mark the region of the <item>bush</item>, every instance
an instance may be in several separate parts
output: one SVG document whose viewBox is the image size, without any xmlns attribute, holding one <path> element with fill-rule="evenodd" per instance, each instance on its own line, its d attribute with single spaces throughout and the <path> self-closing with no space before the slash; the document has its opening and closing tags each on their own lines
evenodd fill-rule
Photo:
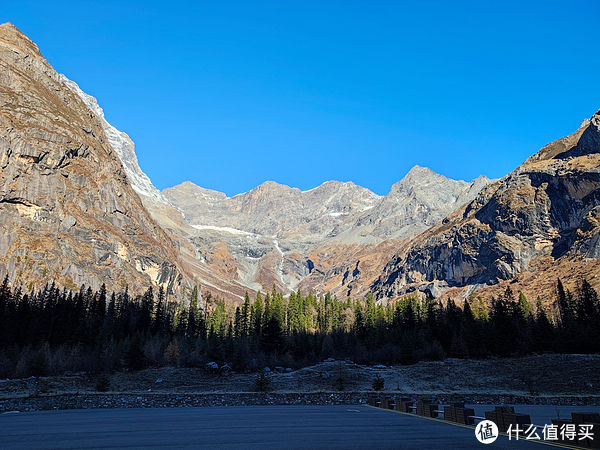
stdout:
<svg viewBox="0 0 600 450">
<path fill-rule="evenodd" d="M 269 389 L 271 381 L 269 376 L 268 375 L 265 371 L 261 371 L 257 376 L 255 380 L 255 385 L 254 387 L 256 392 L 267 392 Z"/>
<path fill-rule="evenodd" d="M 132 370 L 139 370 L 144 369 L 146 365 L 146 361 L 142 345 L 141 339 L 139 335 L 135 335 L 130 341 L 128 346 L 125 352 L 124 359 L 125 367 Z"/>
<path fill-rule="evenodd" d="M 180 363 L 180 357 L 179 346 L 176 340 L 172 340 L 166 348 L 163 356 L 164 360 L 167 364 L 172 366 L 179 367 Z"/>
<path fill-rule="evenodd" d="M 379 391 L 383 390 L 384 388 L 384 379 L 378 374 L 377 374 L 373 381 L 372 386 L 374 390 Z"/>
<path fill-rule="evenodd" d="M 37 350 L 33 350 L 29 345 L 21 350 L 15 371 L 15 375 L 20 378 L 23 378 L 31 376 L 43 376 L 47 375 L 48 367 L 48 360 L 47 355 L 49 352 L 48 346 L 44 346 Z"/>
<path fill-rule="evenodd" d="M 110 379 L 108 375 L 106 374 L 102 374 L 97 377 L 95 385 L 95 390 L 99 392 L 106 392 L 110 390 Z"/>
</svg>

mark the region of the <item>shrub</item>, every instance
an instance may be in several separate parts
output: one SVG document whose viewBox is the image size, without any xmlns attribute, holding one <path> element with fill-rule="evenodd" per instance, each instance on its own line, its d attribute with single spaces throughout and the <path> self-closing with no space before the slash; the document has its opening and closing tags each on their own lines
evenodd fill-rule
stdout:
<svg viewBox="0 0 600 450">
<path fill-rule="evenodd" d="M 373 381 L 372 386 L 374 390 L 379 391 L 383 390 L 384 386 L 384 379 L 378 374 L 377 374 Z"/>
<path fill-rule="evenodd" d="M 146 361 L 142 345 L 141 339 L 139 335 L 135 335 L 130 341 L 128 346 L 126 349 L 124 357 L 125 366 L 129 369 L 134 370 L 139 370 L 144 369 L 146 365 Z"/>
<path fill-rule="evenodd" d="M 180 357 L 179 346 L 176 340 L 172 340 L 167 347 L 164 353 L 163 357 L 166 363 L 173 366 L 179 367 L 180 363 Z"/>
<path fill-rule="evenodd" d="M 34 350 L 29 345 L 21 350 L 15 371 L 15 375 L 22 378 L 32 376 L 43 376 L 47 375 L 48 365 L 48 360 L 47 355 L 49 352 L 48 346 L 44 346 L 38 350 Z"/>
<path fill-rule="evenodd" d="M 265 371 L 261 371 L 257 376 L 255 380 L 255 391 L 258 392 L 267 392 L 269 389 L 271 381 L 269 376 L 268 375 Z"/>
<path fill-rule="evenodd" d="M 99 392 L 106 392 L 110 390 L 110 379 L 108 375 L 106 374 L 102 374 L 97 377 L 95 385 L 95 390 Z"/>
</svg>

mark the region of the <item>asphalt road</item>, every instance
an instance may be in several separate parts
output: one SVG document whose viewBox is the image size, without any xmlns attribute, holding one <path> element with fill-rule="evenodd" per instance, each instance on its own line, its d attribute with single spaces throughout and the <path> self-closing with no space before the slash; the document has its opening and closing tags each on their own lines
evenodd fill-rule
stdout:
<svg viewBox="0 0 600 450">
<path fill-rule="evenodd" d="M 476 440 L 472 429 L 364 406 L 250 406 L 244 407 L 181 408 L 165 409 L 107 409 L 50 411 L 0 414 L 0 449 L 62 448 L 306 448 L 425 448 L 429 449 L 474 448 L 550 448 L 529 442 L 510 442 L 503 435 L 493 444 L 485 446 Z"/>
</svg>

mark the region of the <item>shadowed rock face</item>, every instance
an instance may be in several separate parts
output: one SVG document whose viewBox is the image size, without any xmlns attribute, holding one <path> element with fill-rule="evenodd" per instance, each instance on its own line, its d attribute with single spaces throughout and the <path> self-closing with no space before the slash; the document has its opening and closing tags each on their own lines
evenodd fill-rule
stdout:
<svg viewBox="0 0 600 450">
<path fill-rule="evenodd" d="M 387 264 L 382 275 L 371 285 L 380 297 L 392 297 L 417 289 L 425 290 L 432 286 L 459 286 L 495 283 L 512 278 L 524 270 L 534 268 L 536 261 L 543 257 L 553 258 L 557 263 L 574 258 L 597 258 L 600 253 L 600 111 L 574 133 L 545 147 L 506 177 L 482 190 L 477 198 L 406 245 Z M 590 259 L 589 264 L 598 263 Z"/>
<path fill-rule="evenodd" d="M 99 117 L 70 89 L 39 52 L 37 46 L 11 24 L 2 24 L 0 31 L 0 274 L 8 273 L 17 284 L 32 282 L 38 286 L 51 279 L 66 287 L 76 289 L 83 283 L 97 288 L 103 282 L 111 289 L 119 289 L 128 284 L 131 291 L 145 289 L 151 284 L 164 286 L 169 292 L 176 292 L 182 281 L 182 274 L 177 265 L 177 251 L 171 240 L 150 217 L 132 188 L 119 157 L 110 144 Z"/>
</svg>

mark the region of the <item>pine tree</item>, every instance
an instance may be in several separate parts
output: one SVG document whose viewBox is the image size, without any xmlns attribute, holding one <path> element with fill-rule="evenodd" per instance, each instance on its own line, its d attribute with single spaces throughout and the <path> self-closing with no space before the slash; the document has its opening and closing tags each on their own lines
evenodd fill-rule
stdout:
<svg viewBox="0 0 600 450">
<path fill-rule="evenodd" d="M 144 368 L 146 363 L 145 357 L 143 351 L 142 340 L 139 334 L 136 334 L 130 341 L 125 353 L 124 358 L 125 366 L 132 370 L 140 370 Z"/>
<path fill-rule="evenodd" d="M 575 319 L 575 310 L 572 295 L 569 291 L 565 291 L 564 287 L 560 279 L 558 279 L 557 284 L 557 302 L 561 323 L 564 328 L 570 327 L 573 323 Z"/>
<path fill-rule="evenodd" d="M 198 318 L 198 290 L 197 286 L 194 286 L 190 298 L 188 313 L 186 331 L 186 335 L 190 340 L 194 340 L 198 337 L 199 333 Z"/>
<path fill-rule="evenodd" d="M 551 347 L 553 340 L 554 329 L 548 318 L 540 297 L 538 295 L 536 307 L 536 321 L 534 337 L 535 341 L 535 347 L 538 351 L 549 350 Z"/>
<path fill-rule="evenodd" d="M 154 292 L 152 287 L 150 286 L 143 296 L 141 300 L 141 308 L 139 317 L 138 321 L 138 325 L 139 329 L 143 332 L 149 331 L 152 323 L 152 314 L 154 307 Z"/>
<path fill-rule="evenodd" d="M 519 310 L 522 317 L 528 320 L 533 317 L 533 311 L 531 305 L 523 292 L 520 292 L 519 295 L 518 306 L 519 304 Z"/>
<path fill-rule="evenodd" d="M 251 309 L 250 304 L 250 298 L 248 292 L 245 293 L 244 301 L 240 310 L 240 332 L 242 336 L 248 336 L 250 331 L 250 313 Z"/>
<path fill-rule="evenodd" d="M 175 331 L 176 335 L 182 337 L 186 335 L 187 327 L 187 322 L 188 312 L 186 308 L 183 295 L 178 303 L 177 308 L 175 315 Z"/>
<path fill-rule="evenodd" d="M 152 327 L 152 334 L 156 334 L 161 333 L 166 330 L 166 311 L 164 290 L 162 286 L 160 286 L 158 295 L 154 310 L 154 317 Z"/>
<path fill-rule="evenodd" d="M 581 324 L 590 324 L 600 320 L 600 301 L 597 293 L 592 287 L 587 280 L 583 279 L 578 290 L 577 321 Z"/>
<path fill-rule="evenodd" d="M 256 336 L 260 336 L 262 329 L 262 325 L 263 311 L 264 307 L 260 290 L 256 296 L 254 303 L 252 307 L 252 334 Z"/>
</svg>

